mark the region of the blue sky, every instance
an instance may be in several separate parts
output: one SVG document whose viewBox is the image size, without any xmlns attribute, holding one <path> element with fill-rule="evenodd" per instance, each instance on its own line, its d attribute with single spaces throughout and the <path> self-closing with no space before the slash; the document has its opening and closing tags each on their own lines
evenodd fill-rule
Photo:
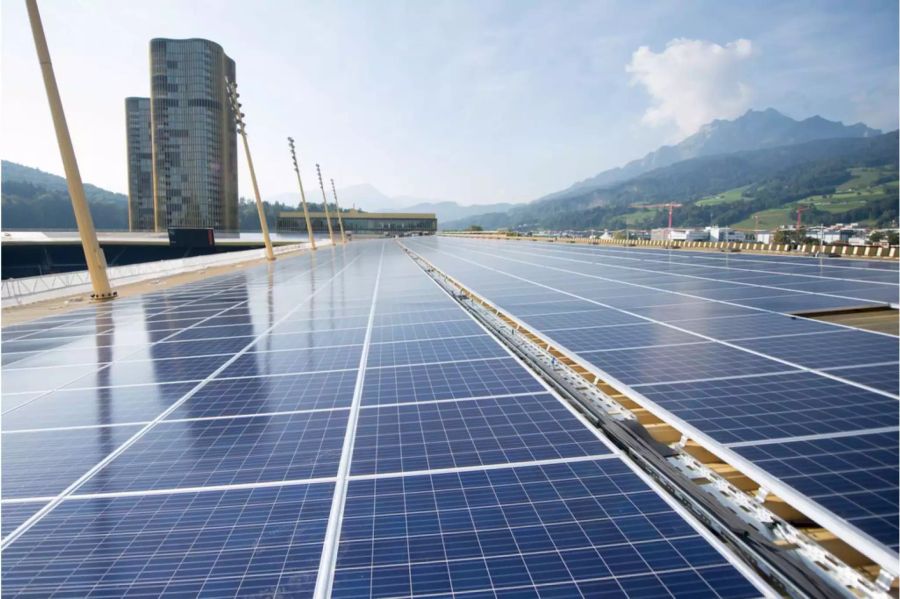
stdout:
<svg viewBox="0 0 900 599">
<path fill-rule="evenodd" d="M 284 137 L 294 136 L 307 180 L 313 182 L 315 161 L 342 186 L 368 182 L 387 194 L 454 200 L 464 204 L 530 200 L 681 139 L 711 118 L 731 118 L 750 108 L 774 107 L 797 119 L 817 114 L 847 123 L 862 121 L 883 130 L 898 128 L 898 5 L 896 1 L 820 2 L 736 2 L 420 1 L 366 0 L 325 2 L 204 0 L 42 0 L 40 7 L 84 180 L 115 191 L 126 190 L 124 96 L 149 95 L 148 44 L 151 37 L 204 37 L 219 42 L 235 62 L 263 197 L 294 191 L 296 185 Z M 2 2 L 2 111 L 0 125 L 3 158 L 57 173 L 62 171 L 23 1 Z M 250 197 L 249 178 L 242 164 L 241 193 Z"/>
</svg>

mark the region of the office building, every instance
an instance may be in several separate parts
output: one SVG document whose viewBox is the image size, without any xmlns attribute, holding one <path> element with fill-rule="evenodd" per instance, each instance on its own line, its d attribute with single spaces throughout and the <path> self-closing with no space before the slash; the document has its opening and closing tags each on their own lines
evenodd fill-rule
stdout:
<svg viewBox="0 0 900 599">
<path fill-rule="evenodd" d="M 226 80 L 235 80 L 235 64 L 217 43 L 200 39 L 152 39 L 150 45 L 151 89 L 152 154 L 156 231 L 163 231 L 173 227 L 207 227 L 222 231 L 238 231 L 238 206 L 236 132 L 233 117 L 226 90 Z"/>
<path fill-rule="evenodd" d="M 679 228 L 659 228 L 651 230 L 650 239 L 656 241 L 682 241 L 686 242 L 697 241 L 709 241 L 709 232 L 701 229 Z"/>
<path fill-rule="evenodd" d="M 437 229 L 437 219 L 435 213 L 373 213 L 354 210 L 340 212 L 344 227 L 347 232 L 362 235 L 406 234 L 419 233 L 434 233 Z M 305 233 L 307 228 L 302 210 L 280 212 L 276 226 L 280 233 Z M 310 220 L 314 233 L 327 233 L 326 216 L 324 212 L 309 212 Z M 337 212 L 331 212 L 332 230 L 338 231 Z"/>
<path fill-rule="evenodd" d="M 126 128 L 128 175 L 128 213 L 129 231 L 153 231 L 154 226 L 153 182 L 150 98 L 130 97 L 125 100 L 126 112 Z"/>
</svg>

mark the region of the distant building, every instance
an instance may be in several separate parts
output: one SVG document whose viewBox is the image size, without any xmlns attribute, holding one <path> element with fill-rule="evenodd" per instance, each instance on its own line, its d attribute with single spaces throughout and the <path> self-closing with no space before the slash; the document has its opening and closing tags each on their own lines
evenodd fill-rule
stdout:
<svg viewBox="0 0 900 599">
<path fill-rule="evenodd" d="M 704 228 L 707 231 L 709 240 L 717 242 L 743 242 L 746 238 L 744 232 L 727 227 L 712 226 Z"/>
<path fill-rule="evenodd" d="M 774 235 L 771 231 L 754 231 L 755 240 L 760 243 L 765 244 L 770 244 L 774 243 Z"/>
<path fill-rule="evenodd" d="M 650 239 L 660 241 L 706 241 L 710 238 L 708 232 L 704 230 L 685 228 L 660 228 L 651 230 Z"/>
<path fill-rule="evenodd" d="M 238 231 L 238 203 L 236 129 L 226 90 L 226 80 L 235 80 L 235 64 L 217 43 L 201 39 L 154 39 L 150 41 L 152 143 L 156 230 L 163 231 L 171 227 L 208 227 L 223 231 Z"/>
<path fill-rule="evenodd" d="M 126 112 L 126 132 L 128 176 L 128 211 L 129 231 L 154 231 L 153 179 L 150 98 L 130 97 L 125 100 Z"/>
<path fill-rule="evenodd" d="M 340 213 L 346 233 L 377 235 L 409 233 L 434 233 L 437 228 L 437 219 L 434 213 L 373 213 L 351 210 Z M 302 210 L 282 212 L 278 216 L 277 229 L 279 233 L 297 232 L 306 233 L 306 226 Z M 314 233 L 327 233 L 327 226 L 324 212 L 312 212 L 309 214 Z M 332 227 L 336 235 L 340 235 L 336 212 L 330 212 Z"/>
</svg>

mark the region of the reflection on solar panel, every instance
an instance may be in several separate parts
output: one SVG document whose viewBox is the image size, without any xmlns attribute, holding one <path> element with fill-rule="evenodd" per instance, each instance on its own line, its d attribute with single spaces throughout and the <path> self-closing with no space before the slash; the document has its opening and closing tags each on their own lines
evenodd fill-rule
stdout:
<svg viewBox="0 0 900 599">
<path fill-rule="evenodd" d="M 877 565 L 886 581 L 896 580 L 898 512 L 898 343 L 896 337 L 786 315 L 826 307 L 869 306 L 898 302 L 897 262 L 831 261 L 780 256 L 740 255 L 533 243 L 439 238 L 409 241 L 408 246 L 439 269 L 563 351 L 578 364 L 680 432 L 714 454 L 751 475 L 750 488 L 788 498 L 802 513 L 794 519 L 808 527 L 819 521 Z"/>
<path fill-rule="evenodd" d="M 127 595 L 310 596 L 315 592 L 351 597 L 469 594 L 563 596 L 600 594 L 747 597 L 765 593 L 766 586 L 641 472 L 625 462 L 605 439 L 491 336 L 391 242 L 353 244 L 143 296 L 117 300 L 4 331 L 2 578 L 4 596 L 122 596 Z M 613 317 L 607 324 L 640 319 Z"/>
</svg>

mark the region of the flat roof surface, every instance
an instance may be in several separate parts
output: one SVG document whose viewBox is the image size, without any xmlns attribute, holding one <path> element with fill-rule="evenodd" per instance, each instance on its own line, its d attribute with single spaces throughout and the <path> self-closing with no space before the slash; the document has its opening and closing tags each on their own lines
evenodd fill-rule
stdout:
<svg viewBox="0 0 900 599">
<path fill-rule="evenodd" d="M 2 329 L 2 577 L 4 594 L 121 595 L 127 592 L 232 595 L 259 593 L 310 596 L 317 590 L 347 597 L 505 591 L 583 595 L 758 596 L 767 590 L 731 554 L 619 454 L 615 447 L 443 291 L 391 240 L 372 240 L 320 250 L 233 273 Z M 786 315 L 795 311 L 897 302 L 897 264 L 583 247 L 430 237 L 404 240 L 407 246 L 511 314 L 698 432 L 722 451 L 743 459 L 781 490 L 792 492 L 876 549 L 897 555 L 897 337 Z"/>
</svg>

